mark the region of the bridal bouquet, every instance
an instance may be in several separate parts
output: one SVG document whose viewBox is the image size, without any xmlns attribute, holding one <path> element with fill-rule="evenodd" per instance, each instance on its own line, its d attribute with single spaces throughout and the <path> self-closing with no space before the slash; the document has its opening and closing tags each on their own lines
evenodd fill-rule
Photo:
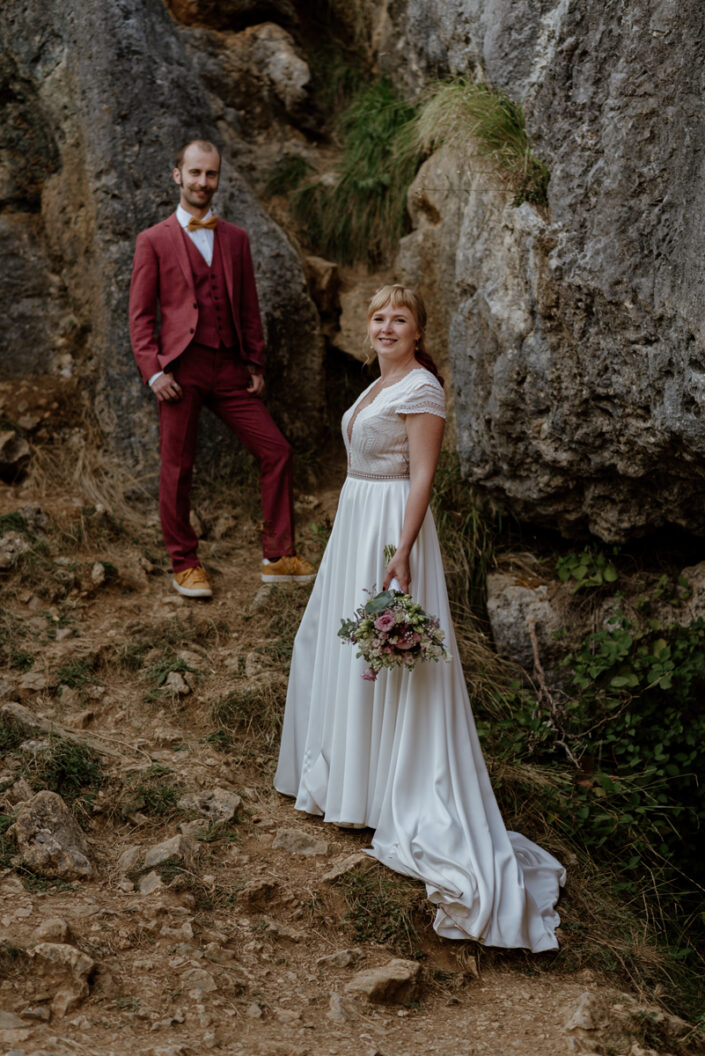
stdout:
<svg viewBox="0 0 705 1056">
<path fill-rule="evenodd" d="M 362 673 L 364 680 L 375 681 L 381 668 L 405 667 L 410 670 L 419 662 L 447 659 L 447 652 L 443 643 L 445 635 L 437 618 L 429 615 L 410 596 L 395 588 L 393 580 L 390 588 L 375 595 L 355 610 L 352 619 L 342 619 L 338 637 L 359 647 L 356 656 L 364 658 L 368 666 Z M 385 547 L 385 558 L 391 548 Z"/>
</svg>

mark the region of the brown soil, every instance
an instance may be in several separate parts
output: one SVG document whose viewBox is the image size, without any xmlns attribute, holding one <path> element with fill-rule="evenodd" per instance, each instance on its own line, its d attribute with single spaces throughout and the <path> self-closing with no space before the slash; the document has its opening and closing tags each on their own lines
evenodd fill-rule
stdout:
<svg viewBox="0 0 705 1056">
<path fill-rule="evenodd" d="M 131 510 L 106 488 L 107 510 L 86 503 L 96 488 L 73 484 L 65 477 L 0 486 L 0 517 L 37 501 L 48 520 L 33 531 L 33 559 L 3 575 L 4 697 L 77 732 L 104 750 L 104 786 L 79 809 L 96 867 L 95 880 L 68 885 L 33 876 L 15 860 L 0 875 L 0 954 L 0 1015 L 47 1007 L 52 995 L 21 952 L 33 948 L 36 927 L 51 917 L 65 920 L 71 942 L 97 962 L 89 996 L 64 1018 L 28 1019 L 22 1029 L 0 1030 L 0 1049 L 9 1053 L 170 1054 L 213 1052 L 289 1056 L 308 1054 L 557 1056 L 577 1050 L 565 1024 L 585 990 L 613 999 L 604 982 L 587 970 L 570 975 L 541 973 L 542 957 L 484 967 L 476 945 L 437 939 L 422 889 L 374 865 L 369 882 L 392 883 L 392 905 L 417 932 L 405 940 L 402 930 L 385 945 L 356 930 L 343 885 L 322 880 L 333 862 L 367 846 L 370 834 L 344 831 L 294 812 L 292 803 L 272 790 L 272 778 L 290 642 L 307 597 L 306 587 L 261 589 L 256 526 L 223 497 L 201 496 L 200 510 L 206 529 L 200 554 L 215 578 L 215 596 L 211 602 L 186 601 L 171 589 L 153 505 Z M 151 778 L 158 788 L 182 792 L 224 788 L 243 797 L 237 819 L 199 841 L 195 867 L 162 871 L 163 888 L 141 895 L 138 874 L 122 875 L 117 860 L 130 845 L 145 849 L 176 833 L 186 816 L 165 799 L 150 807 L 134 791 Z M 393 956 L 421 958 L 424 981 L 420 997 L 405 1005 L 374 1005 L 345 998 L 345 986 L 357 971 L 386 963 Z M 297 505 L 303 550 L 313 557 L 321 553 L 318 526 L 335 512 L 336 488 L 300 498 Z M 273 847 L 276 832 L 292 827 L 329 843 L 327 856 L 302 857 Z M 1 789 L 23 769 L 32 778 L 32 754 L 14 752 L 0 761 Z M 181 670 L 188 692 L 169 691 L 162 679 L 169 670 Z M 352 949 L 351 964 L 340 968 L 318 959 Z M 28 672 L 44 678 L 44 687 L 22 688 Z M 596 1052 L 646 1053 L 621 1046 Z M 0 814 L 16 808 L 0 798 Z"/>
</svg>

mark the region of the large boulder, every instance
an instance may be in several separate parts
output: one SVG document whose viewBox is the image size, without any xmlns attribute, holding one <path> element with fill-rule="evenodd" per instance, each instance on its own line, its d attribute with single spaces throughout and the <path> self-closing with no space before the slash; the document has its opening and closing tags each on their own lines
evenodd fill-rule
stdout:
<svg viewBox="0 0 705 1056">
<path fill-rule="evenodd" d="M 381 64 L 405 91 L 414 93 L 426 76 L 442 73 L 479 75 L 523 104 L 535 150 L 550 167 L 549 210 L 516 205 L 487 162 L 479 164 L 462 155 L 428 162 L 412 192 L 422 205 L 400 259 L 401 274 L 429 292 L 438 317 L 446 315 L 457 411 L 458 446 L 465 473 L 481 489 L 528 520 L 559 527 L 567 536 L 589 531 L 612 542 L 673 522 L 699 534 L 705 532 L 704 474 L 705 328 L 702 315 L 705 224 L 696 144 L 705 133 L 705 107 L 701 101 L 699 48 L 705 17 L 701 4 L 610 0 L 600 5 L 492 0 L 404 0 L 379 14 L 376 30 Z M 444 187 L 428 170 L 434 165 L 449 175 Z M 430 189 L 435 212 L 427 209 Z"/>
<path fill-rule="evenodd" d="M 135 236 L 140 230 L 166 217 L 176 203 L 171 171 L 176 150 L 191 136 L 209 137 L 223 146 L 223 172 L 216 207 L 222 216 L 245 227 L 250 235 L 269 355 L 268 401 L 292 441 L 315 437 L 322 416 L 322 347 L 315 308 L 308 296 L 301 262 L 285 235 L 266 214 L 233 165 L 240 146 L 237 114 L 202 82 L 191 59 L 190 30 L 174 23 L 161 0 L 122 0 L 107 5 L 96 0 L 7 0 L 0 9 L 0 78 L 12 86 L 13 105 L 26 131 L 23 138 L 4 130 L 0 138 L 0 197 L 7 204 L 4 221 L 12 237 L 5 252 L 18 258 L 18 269 L 32 270 L 36 277 L 15 311 L 18 322 L 9 368 L 14 374 L 44 369 L 54 350 L 54 336 L 41 321 L 42 310 L 72 313 L 76 323 L 72 350 L 104 431 L 135 465 L 155 466 L 157 454 L 155 401 L 141 384 L 130 350 L 127 317 L 128 290 Z M 306 75 L 286 41 L 261 33 L 260 45 L 288 58 L 287 71 L 272 68 L 281 92 L 290 95 Z"/>
</svg>

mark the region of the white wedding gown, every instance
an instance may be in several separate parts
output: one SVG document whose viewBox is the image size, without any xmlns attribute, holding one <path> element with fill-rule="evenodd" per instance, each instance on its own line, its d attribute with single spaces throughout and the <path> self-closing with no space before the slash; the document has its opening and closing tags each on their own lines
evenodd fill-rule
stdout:
<svg viewBox="0 0 705 1056">
<path fill-rule="evenodd" d="M 452 626 L 440 550 L 432 514 L 428 512 L 411 553 L 411 593 L 429 614 L 439 616 L 451 661 L 419 664 L 413 671 L 383 670 L 374 683 L 361 678 L 365 663 L 355 656 L 355 647 L 336 637 L 341 621 L 366 600 L 365 590 L 381 590 L 385 572 L 384 547 L 399 541 L 409 485 L 405 414 L 427 412 L 445 417 L 444 391 L 432 374 L 420 367 L 379 393 L 372 403 L 355 413 L 367 389 L 342 418 L 349 467 L 333 529 L 294 646 L 278 768 L 274 784 L 281 793 L 296 797 L 296 808 L 335 823 L 370 826 L 375 832 L 369 853 L 394 870 L 421 879 L 437 909 L 434 928 L 442 937 L 476 940 L 487 945 L 543 951 L 556 948 L 555 929 L 560 922 L 554 907 L 566 875 L 558 860 L 523 836 L 506 830 L 489 781 L 471 711 Z"/>
</svg>

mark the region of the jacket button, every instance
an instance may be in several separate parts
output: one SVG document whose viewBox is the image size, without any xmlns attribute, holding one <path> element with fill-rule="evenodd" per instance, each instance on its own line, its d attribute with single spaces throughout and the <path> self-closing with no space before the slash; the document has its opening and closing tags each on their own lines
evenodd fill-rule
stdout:
<svg viewBox="0 0 705 1056">
<path fill-rule="evenodd" d="M 190 328 L 190 333 L 193 334 L 194 332 L 194 328 Z"/>
<path fill-rule="evenodd" d="M 193 308 L 196 309 L 198 308 L 196 307 L 198 307 L 196 302 L 193 303 Z"/>
</svg>

